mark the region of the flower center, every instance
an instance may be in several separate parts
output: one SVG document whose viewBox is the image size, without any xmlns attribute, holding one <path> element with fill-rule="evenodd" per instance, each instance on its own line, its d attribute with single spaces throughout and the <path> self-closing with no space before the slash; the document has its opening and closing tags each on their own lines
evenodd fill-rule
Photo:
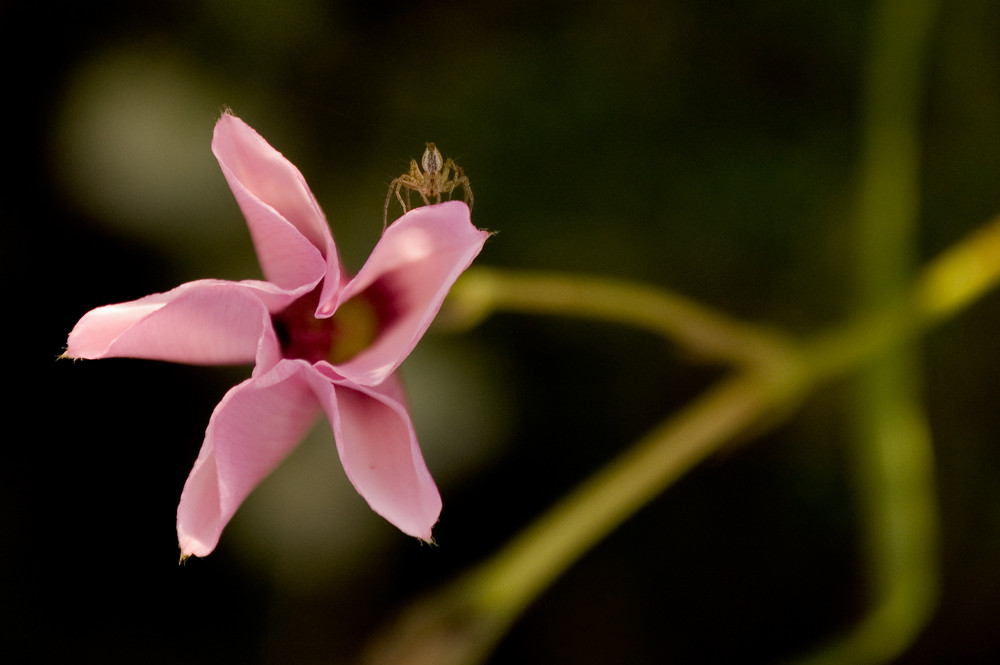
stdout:
<svg viewBox="0 0 1000 665">
<path fill-rule="evenodd" d="M 367 293 L 362 293 L 342 304 L 330 318 L 320 319 L 313 316 L 318 304 L 318 289 L 292 303 L 288 308 L 271 317 L 285 357 L 303 359 L 312 363 L 323 359 L 335 364 L 347 361 L 369 346 L 374 340 L 379 330 L 379 319 L 377 311 Z"/>
</svg>

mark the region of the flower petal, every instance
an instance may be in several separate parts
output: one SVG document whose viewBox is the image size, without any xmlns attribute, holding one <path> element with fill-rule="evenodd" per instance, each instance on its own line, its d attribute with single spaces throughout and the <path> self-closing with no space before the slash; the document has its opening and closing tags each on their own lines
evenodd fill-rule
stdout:
<svg viewBox="0 0 1000 665">
<path fill-rule="evenodd" d="M 185 284 L 165 293 L 155 294 L 133 301 L 100 307 L 85 314 L 69 334 L 65 357 L 91 359 L 117 357 L 145 358 L 192 364 L 235 364 L 252 362 L 259 353 L 277 359 L 278 349 L 267 308 L 253 286 L 219 280 L 202 280 Z"/>
<path fill-rule="evenodd" d="M 361 385 L 377 385 L 393 372 L 412 350 L 435 317 L 452 285 L 480 252 L 489 234 L 472 226 L 468 205 L 455 201 L 413 209 L 404 215 L 387 229 L 360 272 L 345 288 L 337 301 L 341 303 L 374 286 L 373 297 L 386 302 L 375 302 L 376 309 L 389 309 L 388 317 L 374 342 L 369 347 L 346 362 L 336 366 L 336 372 Z"/>
<path fill-rule="evenodd" d="M 423 459 L 398 380 L 393 376 L 377 388 L 354 386 L 347 382 L 327 379 L 315 373 L 310 378 L 332 425 L 341 462 L 351 483 L 372 509 L 406 534 L 428 541 L 441 510 L 441 498 Z"/>
<path fill-rule="evenodd" d="M 264 375 L 249 379 L 230 390 L 216 408 L 209 423 L 202 449 L 184 487 L 177 513 L 177 528 L 180 547 L 184 556 L 206 556 L 214 549 L 222 531 L 244 499 L 299 443 L 315 420 L 319 407 L 314 391 L 305 376 L 317 373 L 305 362 L 285 359 Z"/>
<path fill-rule="evenodd" d="M 298 169 L 243 121 L 228 113 L 224 113 L 215 127 L 212 149 L 246 219 L 263 272 L 267 279 L 282 288 L 308 291 L 325 277 L 324 294 L 328 297 L 335 293 L 339 285 L 340 269 L 334 242 L 323 213 Z"/>
</svg>

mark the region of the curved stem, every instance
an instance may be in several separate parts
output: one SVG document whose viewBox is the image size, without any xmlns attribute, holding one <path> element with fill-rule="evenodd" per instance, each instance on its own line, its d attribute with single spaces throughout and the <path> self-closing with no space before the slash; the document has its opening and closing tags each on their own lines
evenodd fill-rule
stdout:
<svg viewBox="0 0 1000 665">
<path fill-rule="evenodd" d="M 864 367 L 889 350 L 959 312 L 1000 282 L 1000 216 L 927 266 L 907 294 L 882 309 L 863 315 L 809 343 L 796 344 L 765 335 L 769 345 L 768 361 L 739 370 L 646 435 L 636 445 L 573 491 L 490 559 L 438 592 L 415 604 L 378 639 L 366 662 L 375 665 L 469 665 L 482 661 L 525 607 L 587 550 L 694 465 L 748 430 L 758 434 L 779 423 L 795 404 L 821 384 Z M 482 316 L 501 311 L 545 313 L 545 287 L 558 283 L 570 284 L 576 277 L 482 269 L 468 272 L 455 288 L 462 309 Z M 596 307 L 584 289 L 566 289 L 551 313 L 622 321 L 618 306 Z M 672 331 L 689 324 L 663 322 L 683 309 L 669 308 L 654 316 L 635 317 L 659 322 L 648 328 L 676 340 Z M 673 303 L 675 296 L 644 286 L 633 294 L 638 302 L 652 295 Z M 622 281 L 603 282 L 606 293 L 621 293 Z M 591 287 L 602 287 L 602 280 L 590 277 L 581 280 Z M 723 316 L 729 334 L 746 324 L 731 325 Z"/>
<path fill-rule="evenodd" d="M 516 537 L 496 555 L 439 594 L 413 607 L 369 656 L 368 663 L 382 665 L 458 665 L 478 662 L 529 604 L 584 553 L 706 456 L 761 422 L 763 416 L 786 411 L 784 402 L 798 391 L 788 389 L 790 376 L 772 372 L 744 371 L 724 380 L 676 415 L 662 422 L 619 458 L 602 468 Z"/>
<path fill-rule="evenodd" d="M 468 270 L 453 288 L 448 300 L 448 309 L 440 316 L 445 326 L 470 327 L 496 311 L 569 316 L 598 319 L 640 328 L 662 336 L 687 352 L 706 359 L 733 365 L 756 365 L 771 362 L 775 355 L 780 355 L 786 340 L 775 331 L 733 318 L 676 294 L 647 285 L 627 280 L 563 273 L 515 271 L 477 267 Z"/>
<path fill-rule="evenodd" d="M 759 372 L 743 372 L 721 382 L 675 416 L 662 422 L 618 458 L 604 467 L 520 534 L 496 556 L 475 572 L 470 581 L 475 603 L 487 612 L 513 617 L 584 553 L 708 455 L 756 425 L 767 414 L 780 409 L 790 392 L 778 389 L 774 377 Z"/>
</svg>

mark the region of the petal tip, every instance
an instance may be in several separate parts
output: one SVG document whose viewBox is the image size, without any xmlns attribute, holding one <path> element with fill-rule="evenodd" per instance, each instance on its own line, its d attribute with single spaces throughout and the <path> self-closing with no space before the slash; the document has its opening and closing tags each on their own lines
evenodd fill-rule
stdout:
<svg viewBox="0 0 1000 665">
<path fill-rule="evenodd" d="M 208 544 L 198 539 L 188 535 L 184 534 L 179 536 L 180 559 L 178 563 L 182 564 L 192 557 L 202 558 L 208 556 L 215 548 L 215 544 Z"/>
</svg>

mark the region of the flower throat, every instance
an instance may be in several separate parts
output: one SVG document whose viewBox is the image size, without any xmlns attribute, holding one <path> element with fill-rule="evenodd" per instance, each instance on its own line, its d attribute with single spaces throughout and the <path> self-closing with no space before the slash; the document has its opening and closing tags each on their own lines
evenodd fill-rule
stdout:
<svg viewBox="0 0 1000 665">
<path fill-rule="evenodd" d="M 331 317 L 323 319 L 314 316 L 319 301 L 319 288 L 291 303 L 288 308 L 272 316 L 272 321 L 281 346 L 283 355 L 288 358 L 300 358 L 312 363 L 322 360 L 335 364 L 344 363 L 372 344 L 379 330 L 379 317 L 368 290 L 341 304 Z"/>
</svg>

